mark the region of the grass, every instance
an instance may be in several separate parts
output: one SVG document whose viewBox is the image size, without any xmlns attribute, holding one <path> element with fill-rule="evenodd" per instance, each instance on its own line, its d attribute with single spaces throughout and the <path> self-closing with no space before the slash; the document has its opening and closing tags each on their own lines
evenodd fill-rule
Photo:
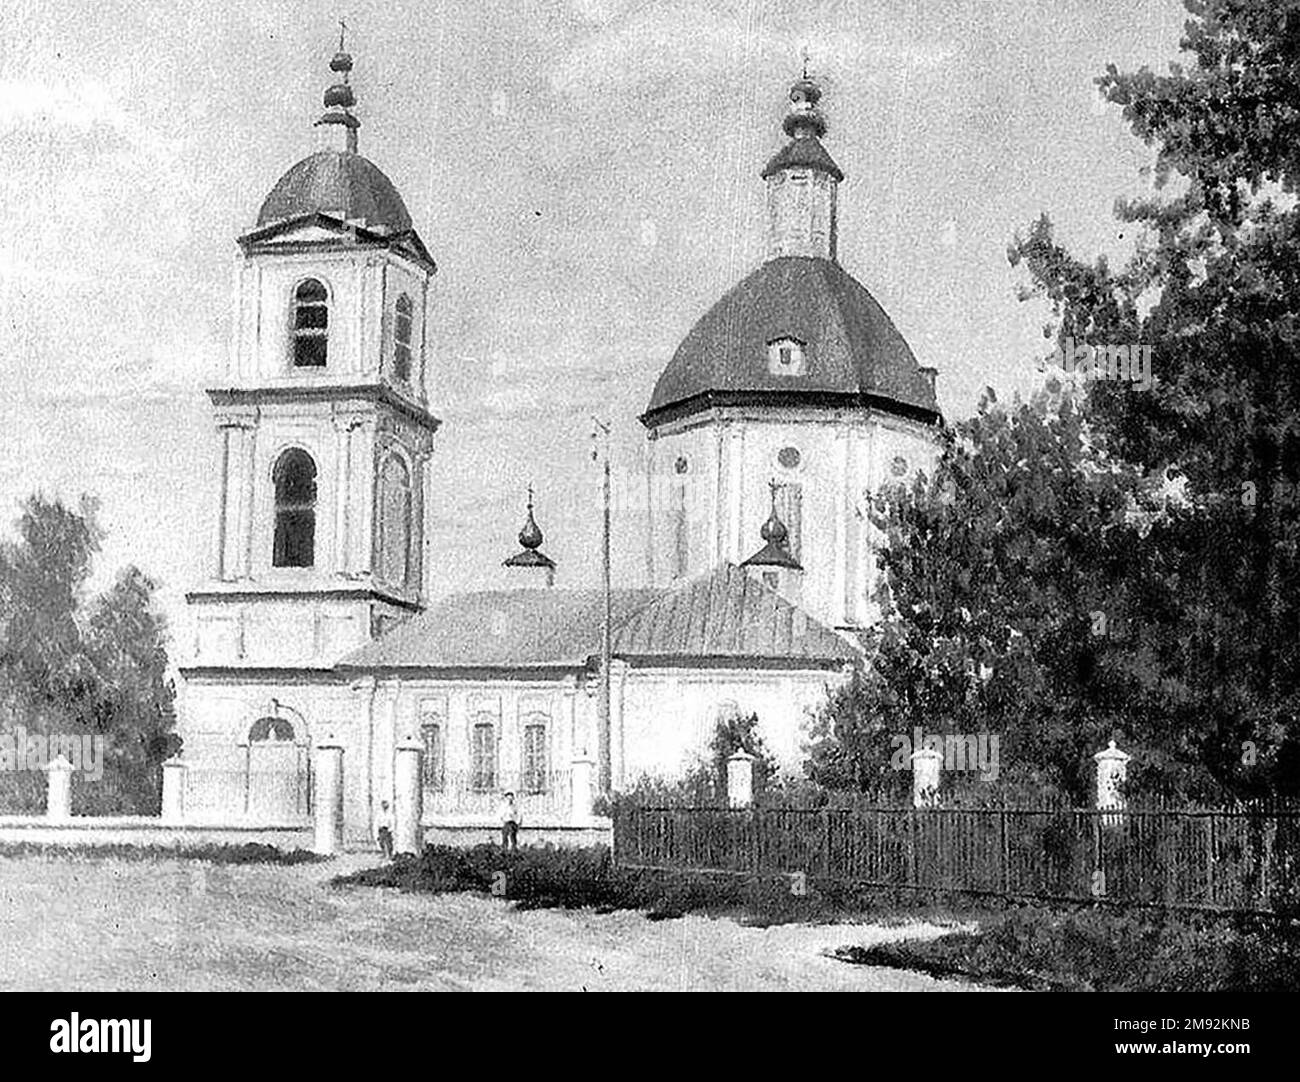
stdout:
<svg viewBox="0 0 1300 1082">
<path fill-rule="evenodd" d="M 94 846 L 24 843 L 0 844 L 0 858 L 46 857 L 61 860 L 93 858 L 98 859 L 110 858 L 145 861 L 170 860 L 193 860 L 224 865 L 259 864 L 290 865 L 316 862 L 329 859 L 303 849 L 284 851 L 274 846 L 256 843 L 238 845 L 213 843 L 188 847 L 172 847 L 159 845 L 137 846 L 122 844 Z"/>
<path fill-rule="evenodd" d="M 1300 987 L 1300 926 L 1295 922 L 1096 908 L 1066 911 L 1025 906 L 982 922 L 978 931 L 953 933 L 930 941 L 903 941 L 868 947 L 847 946 L 832 953 L 841 960 L 866 965 L 900 968 L 942 977 L 961 976 L 996 985 L 1010 985 L 1039 990 L 1098 991 L 1294 991 Z"/>
</svg>

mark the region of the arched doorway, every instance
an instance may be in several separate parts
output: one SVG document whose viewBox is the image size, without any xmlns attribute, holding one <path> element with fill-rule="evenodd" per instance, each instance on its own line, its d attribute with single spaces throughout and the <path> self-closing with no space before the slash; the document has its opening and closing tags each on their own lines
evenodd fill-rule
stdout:
<svg viewBox="0 0 1300 1082">
<path fill-rule="evenodd" d="M 266 715 L 254 721 L 248 732 L 246 770 L 246 813 L 250 819 L 271 824 L 295 822 L 310 814 L 310 758 L 306 734 L 285 717 Z"/>
</svg>

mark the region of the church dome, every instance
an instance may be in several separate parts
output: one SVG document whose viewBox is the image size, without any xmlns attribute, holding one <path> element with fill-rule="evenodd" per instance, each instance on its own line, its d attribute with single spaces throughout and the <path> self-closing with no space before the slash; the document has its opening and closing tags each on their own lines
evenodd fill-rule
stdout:
<svg viewBox="0 0 1300 1082">
<path fill-rule="evenodd" d="M 376 232 L 399 234 L 412 230 L 412 221 L 402 198 L 394 185 L 376 165 L 358 154 L 343 150 L 322 150 L 300 161 L 281 177 L 263 203 L 257 219 L 257 227 L 321 212 L 340 219 L 361 221 L 365 228 Z"/>
<path fill-rule="evenodd" d="M 830 259 L 787 255 L 769 260 L 725 294 L 692 328 L 659 378 L 642 422 L 647 423 L 715 405 L 773 401 L 834 405 L 869 403 L 926 421 L 937 420 L 938 412 L 931 370 L 922 370 L 905 340 L 868 290 Z M 796 364 L 783 366 L 777 359 L 785 342 L 800 352 Z"/>
</svg>

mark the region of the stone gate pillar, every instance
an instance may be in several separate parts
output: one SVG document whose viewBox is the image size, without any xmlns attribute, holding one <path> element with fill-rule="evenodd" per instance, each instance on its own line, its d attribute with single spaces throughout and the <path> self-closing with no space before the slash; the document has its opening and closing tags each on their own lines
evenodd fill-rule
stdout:
<svg viewBox="0 0 1300 1082">
<path fill-rule="evenodd" d="M 729 806 L 733 808 L 749 808 L 753 802 L 753 774 L 755 757 L 741 748 L 727 759 L 727 796 Z"/>
<path fill-rule="evenodd" d="M 940 751 L 929 747 L 921 747 L 910 756 L 913 775 L 913 799 L 914 807 L 921 808 L 937 807 L 939 803 L 940 777 L 943 755 Z"/>
<path fill-rule="evenodd" d="M 592 813 L 595 761 L 584 751 L 571 761 L 571 791 L 570 824 L 574 826 L 589 826 L 592 820 Z"/>
<path fill-rule="evenodd" d="M 330 738 L 316 746 L 316 788 L 314 814 L 314 851 L 323 855 L 333 855 L 341 851 L 343 842 L 343 791 L 344 773 L 342 745 Z"/>
<path fill-rule="evenodd" d="M 185 817 L 184 799 L 187 776 L 187 764 L 178 758 L 174 758 L 162 763 L 162 796 L 161 817 L 164 822 L 175 823 L 182 822 Z"/>
<path fill-rule="evenodd" d="M 422 818 L 422 767 L 423 749 L 421 744 L 410 737 L 397 743 L 394 754 L 394 853 L 418 854 L 421 850 L 423 841 Z"/>
<path fill-rule="evenodd" d="M 74 768 L 67 758 L 60 754 L 46 767 L 47 779 L 47 818 L 51 820 L 67 820 L 70 816 L 71 797 L 70 788 L 71 775 Z"/>
</svg>

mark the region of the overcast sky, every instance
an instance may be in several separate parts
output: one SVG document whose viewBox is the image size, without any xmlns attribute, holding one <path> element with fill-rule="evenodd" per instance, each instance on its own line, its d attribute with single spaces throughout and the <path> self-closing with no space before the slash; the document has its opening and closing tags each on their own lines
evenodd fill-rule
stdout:
<svg viewBox="0 0 1300 1082">
<path fill-rule="evenodd" d="M 680 3 L 609 0 L 341 0 L 344 7 L 285 1 L 8 0 L 0 32 L 0 374 L 0 519 L 36 488 L 74 500 L 82 490 L 99 495 L 108 531 L 99 578 L 132 561 L 162 581 L 170 611 L 207 569 L 211 422 L 202 388 L 218 372 L 229 337 L 234 244 L 281 173 L 311 151 L 340 12 L 348 17 L 362 150 L 395 181 L 439 267 L 431 407 L 440 418 L 431 527 L 435 590 L 500 585 L 520 524 L 524 485 L 538 486 L 538 516 L 563 585 L 596 583 L 599 517 L 589 452 L 593 410 L 613 420 L 618 463 L 634 470 L 645 439 L 638 421 L 656 377 L 695 318 L 762 259 L 762 165 L 784 140 L 779 126 L 803 47 L 824 87 L 829 150 L 848 176 L 841 187 L 840 262 L 880 300 L 923 364 L 938 367 L 940 406 L 952 420 L 969 414 L 985 384 L 1005 395 L 1034 386 L 1046 311 L 1015 299 L 1025 275 L 1007 266 L 1007 243 L 1046 210 L 1076 253 L 1122 253 L 1127 243 L 1111 213 L 1116 196 L 1144 190 L 1149 155 L 1090 83 L 1112 61 L 1124 71 L 1174 60 L 1185 12 L 1175 0 L 858 0 Z M 619 581 L 636 583 L 643 561 L 634 518 L 616 516 Z"/>
</svg>

